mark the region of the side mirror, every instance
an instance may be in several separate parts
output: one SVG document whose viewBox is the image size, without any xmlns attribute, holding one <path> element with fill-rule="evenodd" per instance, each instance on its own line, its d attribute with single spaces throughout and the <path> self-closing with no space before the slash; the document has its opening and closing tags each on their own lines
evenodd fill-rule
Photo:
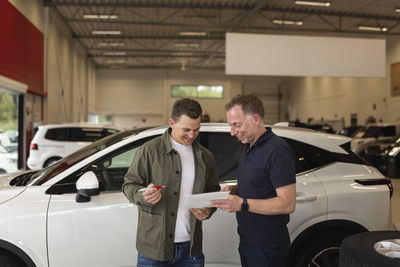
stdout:
<svg viewBox="0 0 400 267">
<path fill-rule="evenodd" d="M 99 183 L 97 178 L 93 171 L 88 171 L 81 176 L 76 183 L 77 194 L 75 198 L 76 202 L 88 202 L 91 200 L 91 196 L 98 195 L 99 195 L 100 192 L 99 187 Z"/>
</svg>

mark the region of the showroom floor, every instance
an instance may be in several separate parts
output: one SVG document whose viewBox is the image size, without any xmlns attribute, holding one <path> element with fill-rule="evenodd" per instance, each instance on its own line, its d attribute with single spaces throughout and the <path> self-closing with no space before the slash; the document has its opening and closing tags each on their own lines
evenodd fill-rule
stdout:
<svg viewBox="0 0 400 267">
<path fill-rule="evenodd" d="M 392 219 L 393 223 L 397 229 L 398 230 L 400 230 L 400 179 L 392 179 L 392 183 L 394 190 L 393 196 L 391 200 L 391 205 Z"/>
</svg>

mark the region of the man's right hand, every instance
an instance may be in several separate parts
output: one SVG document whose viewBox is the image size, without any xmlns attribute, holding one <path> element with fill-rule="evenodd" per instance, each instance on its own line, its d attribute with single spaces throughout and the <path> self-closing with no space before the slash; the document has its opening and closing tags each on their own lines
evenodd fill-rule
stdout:
<svg viewBox="0 0 400 267">
<path fill-rule="evenodd" d="M 145 200 L 150 203 L 153 204 L 154 204 L 158 203 L 161 199 L 162 196 L 161 191 L 160 189 L 156 189 L 154 184 L 152 183 L 148 185 L 148 189 L 142 192 L 142 194 Z"/>
<path fill-rule="evenodd" d="M 230 194 L 237 195 L 237 185 L 228 185 L 230 186 L 226 186 L 221 189 L 221 191 L 230 191 Z"/>
</svg>

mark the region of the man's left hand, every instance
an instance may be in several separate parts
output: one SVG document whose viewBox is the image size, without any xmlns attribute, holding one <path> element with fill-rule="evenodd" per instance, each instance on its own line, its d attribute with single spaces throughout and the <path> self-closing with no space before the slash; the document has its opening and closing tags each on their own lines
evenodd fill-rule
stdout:
<svg viewBox="0 0 400 267">
<path fill-rule="evenodd" d="M 195 217 L 199 220 L 204 220 L 208 218 L 210 216 L 211 212 L 209 208 L 191 208 L 191 211 Z"/>
<path fill-rule="evenodd" d="M 232 195 L 230 194 L 227 199 L 219 199 L 211 200 L 212 206 L 212 207 L 219 208 L 228 212 L 236 212 L 241 210 L 241 206 L 244 200 L 236 195 Z"/>
</svg>

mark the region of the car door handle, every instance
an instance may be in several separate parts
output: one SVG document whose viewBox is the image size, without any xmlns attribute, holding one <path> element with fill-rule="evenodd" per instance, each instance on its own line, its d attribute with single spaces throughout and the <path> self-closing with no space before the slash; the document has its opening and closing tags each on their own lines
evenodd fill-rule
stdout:
<svg viewBox="0 0 400 267">
<path fill-rule="evenodd" d="M 313 201 L 317 200 L 317 195 L 309 195 L 303 192 L 299 192 L 297 193 L 296 194 L 296 202 L 306 202 Z"/>
</svg>

